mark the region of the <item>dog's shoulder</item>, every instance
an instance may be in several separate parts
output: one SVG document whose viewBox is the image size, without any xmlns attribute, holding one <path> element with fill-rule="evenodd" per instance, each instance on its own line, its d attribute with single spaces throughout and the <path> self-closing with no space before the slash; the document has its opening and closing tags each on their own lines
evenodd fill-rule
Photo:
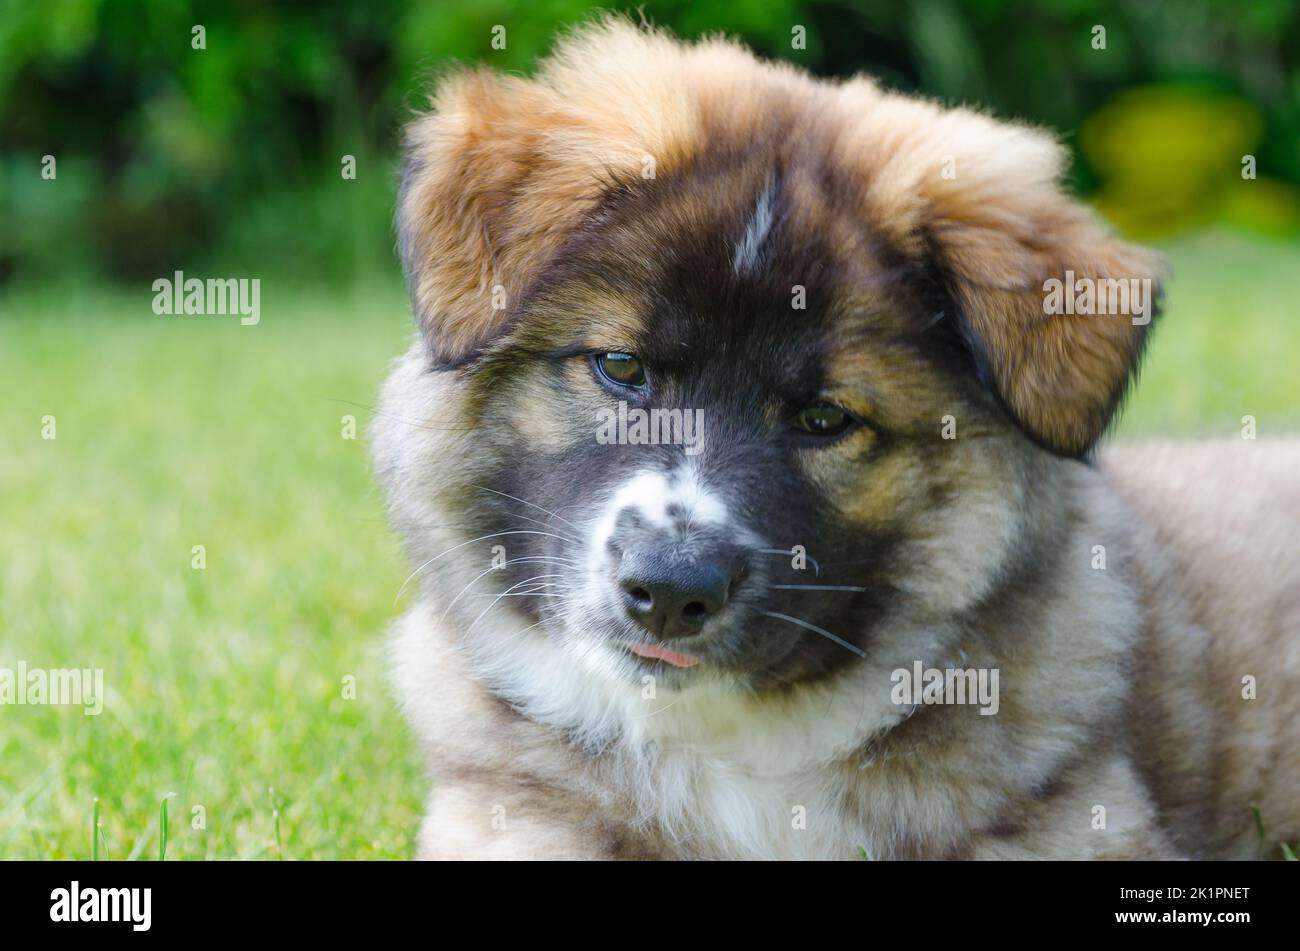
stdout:
<svg viewBox="0 0 1300 951">
<path fill-rule="evenodd" d="M 1287 620 L 1276 612 L 1276 605 L 1300 598 L 1300 562 L 1294 557 L 1300 528 L 1300 440 L 1229 440 L 1194 442 L 1163 441 L 1110 448 L 1100 456 L 1103 473 L 1127 503 L 1153 531 L 1188 582 L 1204 617 L 1215 628 L 1265 620 L 1260 612 L 1270 612 L 1276 621 Z M 1291 623 L 1300 623 L 1297 612 L 1290 612 Z"/>
<path fill-rule="evenodd" d="M 1105 477 L 1134 513 L 1135 572 L 1144 579 L 1145 635 L 1138 645 L 1134 699 L 1142 757 L 1167 813 L 1194 817 L 1183 825 L 1206 830 L 1200 846 L 1212 854 L 1252 857 L 1259 846 L 1248 807 L 1257 806 L 1272 832 L 1284 840 L 1300 831 L 1288 802 L 1300 780 L 1300 696 L 1289 688 L 1300 674 L 1300 562 L 1296 557 L 1300 528 L 1300 440 L 1233 440 L 1198 442 L 1161 442 L 1112 448 L 1100 458 Z M 1204 760 L 1204 772 L 1186 768 L 1189 756 Z"/>
</svg>

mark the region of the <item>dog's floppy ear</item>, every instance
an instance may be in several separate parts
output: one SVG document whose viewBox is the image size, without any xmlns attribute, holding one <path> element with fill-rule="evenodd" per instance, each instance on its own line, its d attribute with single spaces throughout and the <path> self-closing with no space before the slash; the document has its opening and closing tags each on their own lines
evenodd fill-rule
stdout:
<svg viewBox="0 0 1300 951">
<path fill-rule="evenodd" d="M 552 93 L 535 83 L 482 71 L 454 74 L 440 84 L 433 111 L 407 126 L 405 138 L 405 160 L 397 212 L 399 248 L 415 314 L 428 342 L 435 365 L 451 365 L 469 356 L 504 328 L 512 301 L 542 259 L 557 245 L 580 197 L 573 195 L 573 175 L 568 188 L 544 167 L 538 152 L 546 120 L 555 110 Z"/>
<path fill-rule="evenodd" d="M 439 83 L 431 112 L 407 126 L 405 141 L 405 163 L 397 213 L 399 247 L 413 305 L 436 365 L 456 365 L 506 328 L 510 313 L 539 270 L 596 204 L 613 177 L 642 177 L 649 158 L 661 169 L 682 158 L 695 116 L 675 77 L 681 72 L 682 49 L 663 36 L 611 16 L 588 25 L 563 38 L 532 80 L 479 70 L 451 73 Z"/>
<path fill-rule="evenodd" d="M 960 308 L 959 323 L 1007 409 L 1036 440 L 1060 453 L 1077 457 L 1091 449 L 1106 429 L 1138 366 L 1148 330 L 1157 312 L 1161 263 L 1155 254 L 1114 239 L 1089 212 L 1058 193 L 1055 184 L 1019 191 L 1009 187 L 1000 208 L 990 196 L 971 195 L 972 205 L 957 198 L 932 234 Z"/>
<path fill-rule="evenodd" d="M 870 191 L 880 219 L 904 224 L 903 245 L 938 268 L 959 308 L 958 322 L 985 377 L 1012 416 L 1036 441 L 1059 453 L 1077 457 L 1092 448 L 1108 424 L 1136 368 L 1151 321 L 1156 316 L 1162 261 L 1157 254 L 1115 239 L 1085 207 L 1066 196 L 1059 183 L 1063 162 L 1062 148 L 1044 133 L 963 110 L 942 110 L 930 103 L 891 97 L 873 111 L 872 122 L 891 122 L 892 148 Z"/>
</svg>

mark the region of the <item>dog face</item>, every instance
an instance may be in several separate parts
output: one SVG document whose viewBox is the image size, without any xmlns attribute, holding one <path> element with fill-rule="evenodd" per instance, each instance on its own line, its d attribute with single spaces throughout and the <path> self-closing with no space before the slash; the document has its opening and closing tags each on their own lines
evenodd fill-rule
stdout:
<svg viewBox="0 0 1300 951">
<path fill-rule="evenodd" d="M 445 82 L 434 113 L 412 126 L 399 219 L 404 261 L 432 372 L 463 434 L 454 457 L 438 462 L 435 508 L 457 527 L 450 540 L 477 554 L 484 572 L 441 593 L 454 606 L 488 573 L 496 583 L 481 615 L 505 609 L 528 618 L 527 636 L 561 643 L 602 674 L 636 683 L 650 670 L 670 687 L 718 677 L 748 688 L 773 688 L 821 678 L 871 653 L 888 624 L 951 619 L 989 595 L 1055 514 L 1042 511 L 1042 459 L 1086 454 L 1106 425 L 1139 353 L 1146 327 L 1125 317 L 1053 318 L 1043 313 L 1043 281 L 1067 271 L 1098 278 L 1150 278 L 1156 261 L 1109 238 L 1057 190 L 1057 148 L 1037 133 L 881 92 L 861 81 L 835 87 L 762 63 L 724 43 L 689 48 L 613 21 L 573 36 L 532 82 L 466 73 Z"/>
</svg>

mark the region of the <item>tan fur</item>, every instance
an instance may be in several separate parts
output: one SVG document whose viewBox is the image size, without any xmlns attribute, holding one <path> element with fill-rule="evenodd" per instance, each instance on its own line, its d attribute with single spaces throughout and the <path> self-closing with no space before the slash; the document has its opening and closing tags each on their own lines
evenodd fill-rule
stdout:
<svg viewBox="0 0 1300 951">
<path fill-rule="evenodd" d="M 855 117 L 837 143 L 842 160 L 859 168 L 866 186 L 866 211 L 918 257 L 937 250 L 955 282 L 971 331 L 986 351 L 1002 396 L 1012 413 L 1047 444 L 1070 453 L 1083 453 L 1101 434 L 1122 391 L 1122 383 L 1136 359 L 1145 327 L 1118 315 L 1105 320 L 1079 320 L 1073 315 L 1044 315 L 1043 281 L 1064 278 L 1067 270 L 1088 279 L 1148 279 L 1158 283 L 1162 263 L 1154 253 L 1113 239 L 1087 210 L 1070 200 L 1058 186 L 1065 153 L 1048 135 L 1030 127 L 1006 124 L 964 109 L 946 109 L 926 101 L 885 93 L 860 79 L 840 91 Z"/>
<path fill-rule="evenodd" d="M 1209 443 L 1165 443 L 1116 449 L 1106 455 L 1105 474 L 1138 515 L 1136 570 L 1145 586 L 1147 627 L 1137 649 L 1132 704 L 1139 767 L 1169 811 L 1209 831 L 1205 840 L 1182 843 L 1189 850 L 1236 858 L 1256 856 L 1261 848 L 1248 806 L 1257 807 L 1268 831 L 1270 856 L 1278 857 L 1273 843 L 1300 839 L 1300 573 L 1296 552 L 1300 529 L 1300 442 L 1225 441 Z M 1257 681 L 1257 699 L 1243 699 L 1244 677 Z"/>
<path fill-rule="evenodd" d="M 772 114 L 782 115 L 860 187 L 854 209 L 834 208 L 815 182 L 792 174 L 789 190 L 846 259 L 870 260 L 843 215 L 866 215 L 915 261 L 937 259 L 964 307 L 967 334 L 987 358 L 1001 402 L 1040 445 L 1032 445 L 991 406 L 886 343 L 840 355 L 831 369 L 845 403 L 869 418 L 878 413 L 907 442 L 870 469 L 843 474 L 873 437 L 867 430 L 806 463 L 806 474 L 853 524 L 902 527 L 904 558 L 925 568 L 897 587 L 909 610 L 873 644 L 873 658 L 822 681 L 767 695 L 688 692 L 648 708 L 603 685 L 583 702 L 620 720 L 613 733 L 563 708 L 574 666 L 519 621 L 496 619 L 468 638 L 469 615 L 447 603 L 473 572 L 445 559 L 396 629 L 392 674 L 434 782 L 417 852 L 424 858 L 856 858 L 863 847 L 875 858 L 1119 858 L 1277 855 L 1276 842 L 1300 840 L 1300 573 L 1296 553 L 1300 443 L 1125 448 L 1106 453 L 1099 468 L 1066 458 L 1091 448 L 1107 423 L 1140 349 L 1143 330 L 1124 318 L 1044 317 L 1041 282 L 1071 269 L 1079 276 L 1154 277 L 1158 259 L 1111 238 L 1058 188 L 1061 149 L 1043 133 L 882 91 L 866 80 L 826 85 L 718 40 L 689 47 L 612 20 L 571 37 L 531 81 L 471 72 L 450 78 L 408 139 L 412 162 L 399 213 L 413 302 L 437 361 L 454 361 L 492 344 L 509 312 L 491 308 L 492 285 L 520 295 L 600 198 L 604 173 L 638 174 L 648 154 L 662 177 L 701 151 L 763 139 Z M 423 341 L 393 370 L 374 433 L 376 458 L 395 522 L 421 569 L 468 537 L 462 518 L 476 474 L 534 447 L 554 448 L 582 439 L 584 378 L 570 370 L 564 392 L 519 366 L 508 394 L 488 403 L 459 372 L 429 373 Z M 890 669 L 918 659 L 1001 670 L 1001 711 L 985 718 L 969 706 L 922 707 L 909 717 L 883 701 Z M 570 288 L 520 340 L 537 347 L 575 311 L 596 307 L 597 347 L 636 327 L 643 304 L 600 289 Z M 1030 586 L 999 584 L 1024 541 L 1053 552 Z M 939 416 L 960 406 L 958 439 L 939 439 Z M 1254 835 L 1250 807 L 1257 804 L 1270 833 L 1263 847 Z M 1258 700 L 1242 699 L 1243 676 L 1258 679 Z M 879 300 L 838 303 L 869 311 Z M 957 178 L 940 175 L 951 155 Z"/>
<path fill-rule="evenodd" d="M 454 75 L 441 84 L 432 112 L 407 128 L 407 152 L 424 166 L 405 188 L 399 210 L 399 227 L 410 238 L 404 251 L 415 309 L 427 330 L 439 333 L 445 359 L 460 357 L 495 327 L 516 295 L 524 291 L 538 264 L 556 248 L 584 210 L 598 199 L 604 173 L 639 171 L 646 156 L 669 168 L 695 138 L 695 108 L 676 85 L 655 74 L 680 54 L 669 41 L 611 30 L 600 64 L 587 61 L 577 45 L 561 49 L 534 82 L 482 71 Z M 493 301 L 494 287 L 504 292 L 504 301 Z"/>
</svg>

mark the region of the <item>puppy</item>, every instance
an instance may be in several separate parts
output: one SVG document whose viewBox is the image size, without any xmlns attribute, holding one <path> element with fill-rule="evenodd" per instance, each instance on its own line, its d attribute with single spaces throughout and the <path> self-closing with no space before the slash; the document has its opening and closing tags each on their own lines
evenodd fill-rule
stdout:
<svg viewBox="0 0 1300 951">
<path fill-rule="evenodd" d="M 1159 258 L 1113 238 L 1058 186 L 1063 151 L 1043 132 L 882 90 L 866 79 L 826 83 L 717 39 L 690 46 L 612 18 L 569 35 L 532 80 L 472 70 L 443 79 L 432 111 L 409 126 L 397 221 L 419 337 L 388 379 L 372 436 L 376 465 L 420 592 L 394 632 L 392 674 L 433 783 L 417 853 L 432 858 L 1084 858 L 1275 856 L 1280 841 L 1300 839 L 1300 574 L 1296 443 L 1148 447 L 1099 456 L 1093 451 L 1138 365 L 1158 296 Z M 1124 314 L 1051 313 L 1051 281 L 1137 287 Z"/>
</svg>

